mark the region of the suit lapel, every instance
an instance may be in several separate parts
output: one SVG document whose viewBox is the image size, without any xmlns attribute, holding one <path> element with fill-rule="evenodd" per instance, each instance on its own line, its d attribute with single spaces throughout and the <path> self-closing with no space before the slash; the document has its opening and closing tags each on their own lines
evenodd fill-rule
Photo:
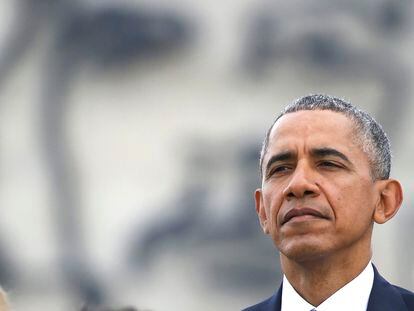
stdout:
<svg viewBox="0 0 414 311">
<path fill-rule="evenodd" d="M 369 300 L 368 304 L 367 311 L 387 311 L 391 310 L 396 311 L 408 311 L 407 307 L 403 301 L 399 292 L 379 274 L 375 266 L 373 264 L 374 272 L 374 281 Z"/>
<path fill-rule="evenodd" d="M 283 283 L 282 283 L 279 288 L 277 292 L 272 296 L 266 300 L 252 307 L 245 310 L 243 311 L 281 311 L 281 305 L 282 289 Z"/>
<path fill-rule="evenodd" d="M 269 303 L 269 308 L 265 310 L 274 311 L 280 311 L 281 309 L 281 301 L 282 293 L 283 283 L 282 283 L 279 288 L 277 292 L 270 298 Z"/>
</svg>

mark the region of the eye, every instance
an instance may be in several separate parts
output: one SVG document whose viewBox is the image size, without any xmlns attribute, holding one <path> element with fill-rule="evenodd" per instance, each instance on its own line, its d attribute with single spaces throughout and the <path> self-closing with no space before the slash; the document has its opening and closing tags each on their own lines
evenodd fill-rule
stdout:
<svg viewBox="0 0 414 311">
<path fill-rule="evenodd" d="M 318 163 L 319 168 L 320 167 L 327 168 L 342 168 L 342 165 L 336 162 L 330 161 L 322 161 Z"/>
<path fill-rule="evenodd" d="M 291 167 L 287 165 L 280 165 L 272 168 L 269 172 L 268 177 L 269 177 L 273 175 L 282 175 L 282 174 L 286 173 L 291 170 Z"/>
</svg>

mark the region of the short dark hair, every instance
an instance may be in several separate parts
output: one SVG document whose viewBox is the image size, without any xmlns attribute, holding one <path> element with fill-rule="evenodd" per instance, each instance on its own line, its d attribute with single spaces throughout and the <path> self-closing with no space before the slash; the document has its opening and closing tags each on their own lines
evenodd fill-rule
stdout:
<svg viewBox="0 0 414 311">
<path fill-rule="evenodd" d="M 358 142 L 363 150 L 367 155 L 370 162 L 371 170 L 371 174 L 374 180 L 388 179 L 390 175 L 391 163 L 390 141 L 381 126 L 374 118 L 364 111 L 361 110 L 345 100 L 332 96 L 320 94 L 314 94 L 306 96 L 300 98 L 285 107 L 281 113 L 277 117 L 267 132 L 263 143 L 260 155 L 260 173 L 263 174 L 263 159 L 268 150 L 270 134 L 276 122 L 284 115 L 290 113 L 307 110 L 328 110 L 344 114 L 347 117 L 354 122 Z"/>
</svg>

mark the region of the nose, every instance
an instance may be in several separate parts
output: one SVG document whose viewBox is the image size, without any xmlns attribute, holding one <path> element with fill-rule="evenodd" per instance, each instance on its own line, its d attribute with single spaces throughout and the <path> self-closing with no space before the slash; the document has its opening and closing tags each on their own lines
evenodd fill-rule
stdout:
<svg viewBox="0 0 414 311">
<path fill-rule="evenodd" d="M 318 196 L 320 193 L 320 189 L 316 181 L 316 176 L 311 167 L 305 163 L 301 164 L 298 164 L 290 179 L 288 184 L 283 191 L 283 196 L 288 200 L 295 198 L 302 198 L 307 196 L 312 197 Z"/>
</svg>

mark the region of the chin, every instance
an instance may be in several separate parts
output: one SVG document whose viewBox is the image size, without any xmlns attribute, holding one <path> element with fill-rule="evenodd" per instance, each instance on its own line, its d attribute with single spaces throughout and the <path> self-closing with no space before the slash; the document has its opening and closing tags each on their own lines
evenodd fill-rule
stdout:
<svg viewBox="0 0 414 311">
<path fill-rule="evenodd" d="M 289 259 L 298 262 L 303 262 L 321 259 L 326 256 L 330 253 L 329 249 L 320 241 L 311 241 L 285 241 L 277 246 L 281 254 L 282 254 Z"/>
</svg>

